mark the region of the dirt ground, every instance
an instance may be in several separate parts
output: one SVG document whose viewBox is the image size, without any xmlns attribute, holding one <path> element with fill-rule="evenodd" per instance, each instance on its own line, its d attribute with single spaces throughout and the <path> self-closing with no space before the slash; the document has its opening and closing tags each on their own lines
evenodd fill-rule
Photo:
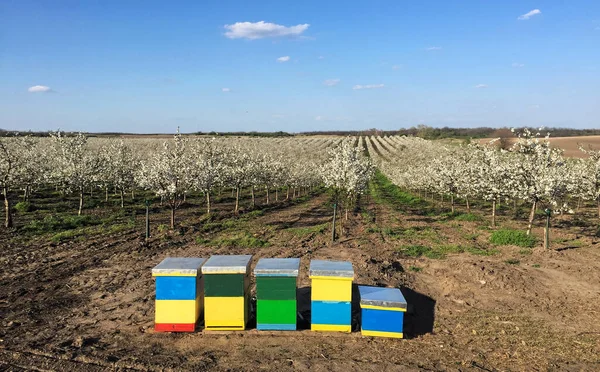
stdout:
<svg viewBox="0 0 600 372">
<path fill-rule="evenodd" d="M 595 150 L 600 149 L 600 136 L 574 136 L 570 137 L 550 137 L 551 146 L 560 148 L 564 150 L 564 155 L 568 157 L 584 158 L 588 156 L 578 149 L 581 146 L 586 149 L 590 147 Z M 490 138 L 480 139 L 480 143 L 486 143 L 493 139 Z M 511 144 L 515 142 L 515 138 L 509 138 L 507 143 Z"/>
<path fill-rule="evenodd" d="M 331 206 L 327 194 L 319 193 L 299 203 L 283 203 L 227 227 L 204 232 L 196 209 L 183 209 L 177 216 L 185 227 L 178 232 L 155 232 L 147 247 L 143 243 L 140 228 L 56 244 L 39 239 L 24 243 L 8 234 L 0 238 L 0 370 L 16 371 L 27 370 L 89 371 L 120 370 L 224 370 L 389 371 L 432 370 L 519 371 L 544 370 L 586 371 L 600 370 L 600 240 L 567 220 L 557 224 L 554 249 L 547 251 L 538 246 L 527 252 L 514 246 L 490 247 L 485 222 L 452 221 L 376 202 L 368 197 L 360 201 L 364 212 L 352 214 L 344 226 L 344 235 L 334 244 L 330 243 Z M 208 257 L 213 254 L 254 254 L 253 265 L 262 257 L 300 257 L 299 298 L 300 332 L 259 332 L 253 329 L 243 332 L 173 334 L 153 332 L 154 284 L 150 269 L 167 256 L 193 256 Z M 354 264 L 356 284 L 401 287 L 410 307 L 405 320 L 405 340 L 362 337 L 356 328 L 352 334 L 315 333 L 308 330 L 310 316 L 308 267 L 311 259 L 349 260 Z M 429 244 L 433 242 L 497 249 L 499 253 L 487 256 L 463 252 L 436 259 L 402 255 L 397 248 L 403 244 Z M 205 243 L 241 231 L 269 244 L 262 247 L 229 247 Z M 396 236 L 382 233 L 386 228 L 429 233 Z M 164 210 L 155 222 L 167 221 L 168 213 Z M 359 312 L 354 308 L 354 321 Z"/>
</svg>

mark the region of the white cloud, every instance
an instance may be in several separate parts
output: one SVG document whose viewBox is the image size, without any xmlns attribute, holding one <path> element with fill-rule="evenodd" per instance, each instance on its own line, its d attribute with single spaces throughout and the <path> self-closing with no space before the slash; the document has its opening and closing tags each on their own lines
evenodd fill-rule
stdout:
<svg viewBox="0 0 600 372">
<path fill-rule="evenodd" d="M 393 70 L 397 70 L 401 68 L 403 66 L 401 65 L 393 65 L 392 68 Z"/>
<path fill-rule="evenodd" d="M 229 88 L 222 88 L 222 92 L 227 92 L 225 93 L 231 92 L 231 89 Z"/>
<path fill-rule="evenodd" d="M 525 66 L 525 64 L 521 63 L 512 63 L 512 67 L 515 68 L 521 68 Z"/>
<path fill-rule="evenodd" d="M 28 87 L 28 92 L 33 93 L 44 93 L 51 92 L 52 90 L 50 87 L 41 85 L 37 85 L 29 88 Z"/>
<path fill-rule="evenodd" d="M 478 89 L 486 88 L 489 86 L 486 84 L 479 84 L 474 87 Z"/>
<path fill-rule="evenodd" d="M 353 90 L 370 89 L 384 88 L 384 84 L 371 84 L 369 85 L 355 85 L 353 88 Z"/>
<path fill-rule="evenodd" d="M 327 86 L 333 86 L 337 85 L 340 81 L 340 79 L 326 79 L 323 84 Z"/>
<path fill-rule="evenodd" d="M 276 61 L 281 63 L 286 62 L 287 62 L 291 59 L 290 58 L 289 56 L 284 56 L 277 58 L 277 60 Z"/>
<path fill-rule="evenodd" d="M 539 9 L 535 9 L 530 11 L 529 12 L 518 17 L 518 20 L 527 20 L 536 15 L 541 14 L 541 12 Z"/>
<path fill-rule="evenodd" d="M 433 51 L 442 50 L 442 47 L 437 46 L 434 46 L 426 48 L 427 51 Z"/>
<path fill-rule="evenodd" d="M 294 26 L 287 27 L 282 25 L 261 21 L 259 22 L 240 22 L 230 25 L 225 25 L 224 28 L 226 29 L 225 36 L 231 39 L 243 38 L 252 40 L 270 37 L 299 36 L 309 28 L 310 24 L 301 24 Z"/>
</svg>

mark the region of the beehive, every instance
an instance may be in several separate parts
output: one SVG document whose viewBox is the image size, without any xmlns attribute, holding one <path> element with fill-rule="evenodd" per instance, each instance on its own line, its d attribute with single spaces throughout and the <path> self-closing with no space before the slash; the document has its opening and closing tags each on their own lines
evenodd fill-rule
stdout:
<svg viewBox="0 0 600 372">
<path fill-rule="evenodd" d="M 351 262 L 337 261 L 312 260 L 310 266 L 310 277 L 312 282 L 311 289 L 311 330 L 316 331 L 330 331 L 351 332 L 351 313 L 352 283 L 354 276 L 353 268 Z"/>
<path fill-rule="evenodd" d="M 300 261 L 298 258 L 263 258 L 258 261 L 254 271 L 256 279 L 257 315 L 257 330 L 296 330 L 296 322 L 297 306 L 296 297 L 297 279 Z"/>
<path fill-rule="evenodd" d="M 202 272 L 204 276 L 204 298 L 205 330 L 244 330 L 248 318 L 250 289 L 249 267 L 252 255 L 213 255 L 202 267 Z"/>
<path fill-rule="evenodd" d="M 406 301 L 399 288 L 384 288 L 368 286 L 359 286 L 361 314 L 361 331 L 362 335 L 367 336 L 403 338 L 403 320 L 407 307 Z"/>
<path fill-rule="evenodd" d="M 182 332 L 193 332 L 203 307 L 203 279 L 200 271 L 202 264 L 207 260 L 204 258 L 167 257 L 158 265 L 152 269 L 152 274 L 156 279 L 155 314 L 155 330 L 161 332 L 175 331 Z"/>
</svg>

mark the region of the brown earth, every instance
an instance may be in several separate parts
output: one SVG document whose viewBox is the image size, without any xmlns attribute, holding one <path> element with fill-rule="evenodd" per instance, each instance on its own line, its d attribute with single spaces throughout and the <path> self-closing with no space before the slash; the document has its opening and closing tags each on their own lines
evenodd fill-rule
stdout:
<svg viewBox="0 0 600 372">
<path fill-rule="evenodd" d="M 568 157 L 586 157 L 588 156 L 579 150 L 580 145 L 586 149 L 590 147 L 595 150 L 600 150 L 600 136 L 575 136 L 571 137 L 550 137 L 550 142 L 552 146 L 560 148 L 564 150 L 564 155 Z M 492 138 L 480 139 L 480 143 L 486 143 L 493 139 Z M 507 138 L 508 145 L 513 143 L 517 140 L 514 138 Z"/>
<path fill-rule="evenodd" d="M 156 232 L 147 246 L 141 243 L 140 228 L 57 244 L 40 239 L 24 242 L 8 234 L 0 238 L 2 254 L 0 265 L 0 370 L 104 371 L 108 369 L 129 370 L 309 370 L 313 371 L 462 370 L 490 371 L 503 370 L 600 370 L 600 249 L 589 227 L 576 227 L 569 216 L 555 222 L 553 251 L 536 247 L 526 252 L 515 246 L 491 247 L 486 221 L 472 222 L 450 220 L 406 208 L 401 211 L 392 205 L 366 198 L 362 200 L 363 213 L 351 215 L 338 242 L 331 245 L 329 223 L 331 210 L 328 197 L 320 193 L 298 204 L 284 203 L 248 220 L 225 215 L 225 221 L 234 220 L 236 226 L 204 232 L 196 210 L 187 207 L 177 215 L 184 226 L 179 232 Z M 254 265 L 260 257 L 301 257 L 299 284 L 300 327 L 306 329 L 310 318 L 308 266 L 311 258 L 351 260 L 355 269 L 355 284 L 401 287 L 410 307 L 405 320 L 405 340 L 363 337 L 356 331 L 350 334 L 298 332 L 259 332 L 253 329 L 243 332 L 174 334 L 153 332 L 154 290 L 151 268 L 167 256 L 209 256 L 213 254 L 254 254 Z M 488 256 L 460 253 L 437 259 L 407 257 L 399 252 L 398 247 L 409 244 L 474 246 L 485 251 L 498 248 L 499 254 Z M 245 248 L 217 247 L 202 243 L 244 232 L 270 244 L 266 247 Z M 169 219 L 166 211 L 161 213 L 158 222 Z M 501 224 L 510 225 L 509 217 L 500 217 Z M 383 233 L 397 228 L 404 234 Z M 517 265 L 506 263 L 508 259 L 518 259 Z M 539 227 L 534 234 L 541 236 Z"/>
</svg>

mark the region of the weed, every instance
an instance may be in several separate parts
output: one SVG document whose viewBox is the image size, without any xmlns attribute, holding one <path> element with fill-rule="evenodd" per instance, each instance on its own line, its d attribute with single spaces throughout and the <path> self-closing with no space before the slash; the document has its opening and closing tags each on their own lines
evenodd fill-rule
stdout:
<svg viewBox="0 0 600 372">
<path fill-rule="evenodd" d="M 461 214 L 455 217 L 455 220 L 462 221 L 467 221 L 472 222 L 481 221 L 482 219 L 482 217 L 478 215 L 471 213 L 464 213 L 466 214 Z"/>
<path fill-rule="evenodd" d="M 168 225 L 164 224 L 159 224 L 161 225 L 158 225 L 157 229 L 159 233 L 162 233 L 168 231 L 170 229 Z"/>
<path fill-rule="evenodd" d="M 53 235 L 50 240 L 55 243 L 61 243 L 83 235 L 86 233 L 82 230 L 68 230 Z"/>
<path fill-rule="evenodd" d="M 92 219 L 92 217 L 87 215 L 81 216 L 71 216 L 65 217 L 49 215 L 40 220 L 34 220 L 23 227 L 23 231 L 34 234 L 55 233 L 66 230 L 70 230 L 90 226 L 101 224 L 101 221 Z"/>
<path fill-rule="evenodd" d="M 464 238 L 468 240 L 472 240 L 474 241 L 478 238 L 480 234 L 472 233 L 474 234 L 468 234 L 464 235 Z"/>
<path fill-rule="evenodd" d="M 397 249 L 399 252 L 411 257 L 419 257 L 424 256 L 431 259 L 440 259 L 445 258 L 447 253 L 456 253 L 461 250 L 456 246 L 445 246 L 429 247 L 421 245 L 408 245 L 406 246 L 402 246 Z"/>
<path fill-rule="evenodd" d="M 409 270 L 415 272 L 419 272 L 423 270 L 423 268 L 415 266 L 411 266 L 410 265 Z"/>
<path fill-rule="evenodd" d="M 495 249 L 485 249 L 474 247 L 468 247 L 464 250 L 471 254 L 475 255 L 484 256 L 491 256 L 499 253 L 499 251 Z"/>
<path fill-rule="evenodd" d="M 529 249 L 521 249 L 519 252 L 519 254 L 524 255 L 531 255 L 532 253 L 533 252 Z"/>
<path fill-rule="evenodd" d="M 516 259 L 509 259 L 504 262 L 510 265 L 516 265 L 520 264 L 520 261 Z"/>
<path fill-rule="evenodd" d="M 287 230 L 289 231 L 295 235 L 300 236 L 304 236 L 312 234 L 320 234 L 324 232 L 327 228 L 329 224 L 328 223 L 324 223 L 318 225 L 306 227 L 290 228 Z"/>
<path fill-rule="evenodd" d="M 269 242 L 258 238 L 253 236 L 247 232 L 241 232 L 232 235 L 218 238 L 208 242 L 207 244 L 209 245 L 221 247 L 263 247 L 268 246 Z"/>
<path fill-rule="evenodd" d="M 540 264 L 533 264 L 532 267 L 535 268 L 540 268 Z"/>
<path fill-rule="evenodd" d="M 535 237 L 526 235 L 526 233 L 522 231 L 518 230 L 513 230 L 505 229 L 496 231 L 492 234 L 490 238 L 490 242 L 496 245 L 515 245 L 520 247 L 529 248 L 533 247 L 535 245 L 536 241 Z"/>
<path fill-rule="evenodd" d="M 29 202 L 18 202 L 14 207 L 15 210 L 21 213 L 34 211 L 35 209 L 31 203 Z"/>
</svg>

